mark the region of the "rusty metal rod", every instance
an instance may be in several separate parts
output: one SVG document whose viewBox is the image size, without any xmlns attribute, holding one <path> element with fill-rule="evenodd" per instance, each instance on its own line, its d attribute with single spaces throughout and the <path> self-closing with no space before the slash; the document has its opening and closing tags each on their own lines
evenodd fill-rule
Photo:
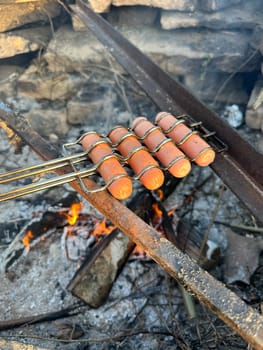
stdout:
<svg viewBox="0 0 263 350">
<path fill-rule="evenodd" d="M 263 348 L 263 317 L 243 301 L 235 294 L 201 268 L 189 257 L 183 253 L 165 238 L 160 238 L 159 234 L 120 202 L 112 197 L 108 192 L 104 191 L 96 193 L 85 193 L 76 179 L 69 183 L 83 198 L 87 200 L 104 215 L 133 241 L 141 247 L 148 255 L 168 272 L 173 277 L 186 287 L 189 292 L 193 294 L 222 320 L 244 338 L 244 339 L 258 350 Z M 15 113 L 7 106 L 0 102 L 0 118 L 31 147 L 43 160 L 50 160 L 58 157 L 59 153 L 57 149 L 44 140 L 37 132 L 32 129 L 24 117 Z M 97 186 L 93 181 L 87 178 L 83 180 L 88 189 L 96 188 Z M 57 169 L 57 173 L 62 175 L 71 170 L 66 167 Z"/>
</svg>

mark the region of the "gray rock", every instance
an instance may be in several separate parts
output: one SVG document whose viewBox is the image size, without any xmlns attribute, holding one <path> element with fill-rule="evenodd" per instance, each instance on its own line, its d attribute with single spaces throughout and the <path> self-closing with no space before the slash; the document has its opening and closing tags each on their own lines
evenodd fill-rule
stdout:
<svg viewBox="0 0 263 350">
<path fill-rule="evenodd" d="M 199 5 L 198 3 L 199 8 L 200 8 L 205 11 L 218 11 L 228 7 L 230 7 L 240 3 L 244 1 L 242 0 L 199 0 Z"/>
<path fill-rule="evenodd" d="M 37 99 L 61 100 L 65 100 L 72 97 L 77 91 L 79 87 L 83 81 L 79 76 L 65 73 L 52 74 L 43 68 L 33 64 L 19 77 L 17 85 L 17 93 L 19 97 L 29 97 Z"/>
<path fill-rule="evenodd" d="M 2 64 L 1 66 L 0 64 L 0 99 L 4 100 L 9 97 L 14 96 L 16 91 L 16 83 L 19 76 L 23 71 L 23 68 L 19 66 L 11 65 L 6 65 Z"/>
<path fill-rule="evenodd" d="M 107 20 L 113 25 L 130 25 L 134 26 L 141 25 L 150 25 L 154 24 L 157 17 L 159 11 L 157 8 L 141 6 L 133 6 L 129 7 L 118 7 L 114 8 L 114 6 L 107 16 Z"/>
<path fill-rule="evenodd" d="M 189 30 L 169 32 L 150 27 L 119 27 L 120 32 L 165 70 L 176 75 L 184 75 L 203 67 L 209 71 L 221 71 L 225 72 L 252 71 L 258 68 L 260 58 L 256 55 L 252 56 L 249 47 L 250 35 L 248 32 L 232 31 L 222 31 L 218 32 L 206 30 Z M 53 38 L 50 42 L 45 57 L 51 71 L 71 71 L 84 69 L 88 67 L 90 62 L 94 64 L 108 63 L 109 52 L 99 43 L 89 31 L 84 33 L 73 32 L 71 28 L 67 27 L 62 27 L 55 34 Z M 244 64 L 248 58 L 251 58 L 247 64 Z M 120 70 L 119 65 L 113 67 Z"/>
<path fill-rule="evenodd" d="M 197 0 L 112 0 L 112 5 L 119 6 L 123 6 L 140 5 L 158 7 L 165 9 L 174 9 L 184 11 L 194 11 L 196 7 L 197 3 Z"/>
<path fill-rule="evenodd" d="M 9 4 L 7 2 L 1 2 L 0 7 L 0 32 L 2 32 L 22 26 L 26 24 L 35 22 L 42 21 L 49 23 L 51 18 L 59 15 L 61 8 L 56 1 L 50 0 L 37 0 L 31 1 L 22 2 L 16 1 L 15 3 Z"/>
<path fill-rule="evenodd" d="M 223 115 L 224 117 L 227 121 L 233 128 L 237 128 L 243 124 L 243 114 L 238 105 L 234 104 L 232 105 L 227 105 L 225 108 Z"/>
<path fill-rule="evenodd" d="M 257 50 L 259 50 L 263 56 L 263 20 L 261 21 L 261 25 L 256 26 L 253 32 L 253 34 L 251 40 L 251 46 Z M 263 13 L 261 9 L 261 13 L 262 19 L 263 19 Z"/>
<path fill-rule="evenodd" d="M 257 81 L 251 95 L 247 106 L 245 118 L 247 126 L 253 129 L 260 129 L 262 128 L 263 116 L 263 81 L 262 79 Z"/>
<path fill-rule="evenodd" d="M 65 110 L 43 109 L 35 109 L 24 115 L 29 121 L 33 129 L 37 131 L 41 135 L 47 137 L 52 134 L 56 134 L 60 136 L 65 136 L 68 130 L 68 126 L 66 118 L 66 114 Z"/>
<path fill-rule="evenodd" d="M 87 123 L 89 121 L 88 120 L 93 120 L 102 106 L 103 102 L 104 101 L 100 100 L 88 102 L 79 101 L 75 100 L 72 100 L 68 102 L 67 107 L 67 119 L 68 123 L 74 125 Z"/>
<path fill-rule="evenodd" d="M 259 0 L 247 2 L 241 6 L 231 7 L 221 11 L 210 13 L 205 13 L 199 10 L 192 12 L 166 11 L 162 11 L 161 16 L 161 24 L 162 28 L 167 30 L 172 29 L 195 27 L 205 27 L 213 29 L 252 29 L 261 24 L 263 19 L 262 4 L 261 0 Z"/>
<path fill-rule="evenodd" d="M 17 30 L 6 33 L 0 33 L 0 58 L 6 58 L 25 53 L 32 52 L 36 51 L 42 48 L 46 47 L 47 44 L 51 37 L 51 31 L 50 27 L 38 27 L 33 29 L 35 30 L 27 29 Z"/>
<path fill-rule="evenodd" d="M 184 77 L 184 83 L 189 90 L 198 97 L 205 102 L 215 104 L 218 102 L 226 104 L 241 104 L 246 105 L 248 101 L 249 97 L 243 87 L 244 82 L 241 74 L 236 74 L 229 80 L 229 74 L 217 72 L 207 72 L 205 70 L 190 74 L 189 74 Z"/>
</svg>

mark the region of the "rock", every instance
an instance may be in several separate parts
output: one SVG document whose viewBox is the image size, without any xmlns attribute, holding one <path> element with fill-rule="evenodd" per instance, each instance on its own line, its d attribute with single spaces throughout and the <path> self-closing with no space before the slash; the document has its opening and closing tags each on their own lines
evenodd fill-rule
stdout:
<svg viewBox="0 0 263 350">
<path fill-rule="evenodd" d="M 76 31 L 87 31 L 87 28 L 84 23 L 80 20 L 78 16 L 74 14 L 74 10 L 76 7 L 76 5 L 71 5 L 71 7 L 73 11 L 72 15 L 71 16 L 72 26 L 75 32 Z"/>
<path fill-rule="evenodd" d="M 110 128 L 110 119 L 114 114 L 114 105 L 116 101 L 117 97 L 115 93 L 111 89 L 105 88 L 97 89 L 91 85 L 85 85 L 80 91 L 78 95 L 77 99 L 69 101 L 67 105 L 67 119 L 68 123 L 73 125 L 80 124 L 84 125 L 89 128 L 98 129 L 102 132 Z"/>
<path fill-rule="evenodd" d="M 111 5 L 111 0 L 89 0 L 89 3 L 91 7 L 94 11 L 99 13 L 106 12 L 108 11 Z"/>
<path fill-rule="evenodd" d="M 205 11 L 218 11 L 223 9 L 229 7 L 236 5 L 243 2 L 243 0 L 199 0 L 199 5 L 198 3 L 199 8 L 200 8 Z"/>
<path fill-rule="evenodd" d="M 23 342 L 8 340 L 1 339 L 0 342 L 1 349 L 10 350 L 18 349 L 23 350 L 48 350 L 48 348 L 40 346 L 29 344 L 27 344 Z"/>
<path fill-rule="evenodd" d="M 0 32 L 2 32 L 22 26 L 26 24 L 35 22 L 42 21 L 49 23 L 50 19 L 59 15 L 61 8 L 56 1 L 50 0 L 35 0 L 23 2 L 17 0 L 12 2 L 12 4 L 8 4 L 7 1 L 3 4 L 1 1 L 0 6 Z"/>
<path fill-rule="evenodd" d="M 263 237 L 253 237 L 242 236 L 237 234 L 233 231 L 227 227 L 226 234 L 228 242 L 228 248 L 225 252 L 224 261 L 224 278 L 227 283 L 232 283 L 238 281 L 248 284 L 250 283 L 250 279 L 253 274 L 258 267 L 259 263 L 259 258 L 260 254 L 263 249 Z"/>
<path fill-rule="evenodd" d="M 49 72 L 45 68 L 35 65 L 37 64 L 32 64 L 20 77 L 17 84 L 17 93 L 19 97 L 29 97 L 37 99 L 62 100 L 70 99 L 77 91 L 79 87 L 84 81 L 77 75 L 62 73 L 53 74 Z"/>
<path fill-rule="evenodd" d="M 65 136 L 68 130 L 68 125 L 66 119 L 66 110 L 42 109 L 35 109 L 25 114 L 25 116 L 31 124 L 32 128 L 38 132 L 42 136 L 48 137 L 52 134 L 56 134 L 60 136 L 60 137 Z"/>
<path fill-rule="evenodd" d="M 0 64 L 0 83 L 1 81 L 0 88 L 0 99 L 4 100 L 9 97 L 14 96 L 16 91 L 16 82 L 19 76 L 23 71 L 23 68 L 18 66 L 12 65 L 6 65 L 2 64 L 1 66 Z"/>
<path fill-rule="evenodd" d="M 102 101 L 100 100 L 88 102 L 85 102 L 73 100 L 68 102 L 67 107 L 67 119 L 68 123 L 74 125 L 79 124 L 83 124 L 87 123 L 87 120 L 92 119 L 93 119 L 98 112 L 102 105 Z"/>
<path fill-rule="evenodd" d="M 125 25 L 129 26 L 148 25 L 154 25 L 159 12 L 157 8 L 142 6 L 133 6 L 129 7 L 118 7 L 114 8 L 107 14 L 107 19 L 112 25 L 117 26 L 115 25 L 121 26 Z"/>
<path fill-rule="evenodd" d="M 198 97 L 205 102 L 214 104 L 218 102 L 226 104 L 241 104 L 246 105 L 248 101 L 249 97 L 244 88 L 244 83 L 242 74 L 237 74 L 229 81 L 229 75 L 225 73 L 215 72 L 207 72 L 205 70 L 197 72 L 196 73 L 188 74 L 184 77 L 184 82 L 185 86 L 189 89 Z"/>
<path fill-rule="evenodd" d="M 51 37 L 51 31 L 50 27 L 38 27 L 33 29 L 35 30 L 27 29 L 17 30 L 6 33 L 0 33 L 0 59 L 6 58 L 25 53 L 32 52 L 36 51 L 42 48 L 46 47 L 47 44 Z"/>
<path fill-rule="evenodd" d="M 165 9 L 171 9 L 183 11 L 194 11 L 196 7 L 197 3 L 197 0 L 112 0 L 112 5 L 119 6 L 129 6 L 140 5 L 158 7 Z"/>
<path fill-rule="evenodd" d="M 218 32 L 206 30 L 190 31 L 175 31 L 172 33 L 155 28 L 145 26 L 136 28 L 126 27 L 118 27 L 119 31 L 147 55 L 151 57 L 162 68 L 170 73 L 177 75 L 184 75 L 201 68 L 205 67 L 206 71 L 221 71 L 225 72 L 252 71 L 258 68 L 260 57 L 255 54 L 245 66 L 244 62 L 252 55 L 249 49 L 249 44 L 250 36 L 248 32 L 232 31 L 222 31 Z M 88 67 L 90 62 L 97 64 L 104 62 L 108 65 L 108 53 L 105 49 L 89 31 L 84 33 L 73 32 L 71 28 L 67 27 L 62 27 L 55 34 L 53 38 L 50 42 L 45 57 L 51 71 L 71 71 L 84 69 Z M 118 64 L 115 69 L 119 69 Z"/>
<path fill-rule="evenodd" d="M 263 118 L 263 107 L 259 107 L 257 110 L 257 111 L 250 109 L 247 110 L 245 116 L 245 120 L 248 127 L 252 129 L 261 129 L 261 126 Z"/>
<path fill-rule="evenodd" d="M 253 129 L 260 129 L 262 128 L 263 116 L 263 80 L 261 79 L 262 80 L 258 80 L 253 90 L 251 95 L 247 106 L 245 118 L 247 126 Z"/>
<path fill-rule="evenodd" d="M 205 13 L 201 11 L 189 12 L 167 11 L 163 10 L 161 14 L 161 19 L 160 19 L 162 28 L 167 30 L 174 29 L 194 27 L 205 27 L 213 29 L 252 29 L 256 26 L 262 24 L 263 13 L 262 12 L 262 3 L 258 1 L 250 1 L 239 7 L 228 8 L 222 11 L 211 13 Z"/>
<path fill-rule="evenodd" d="M 243 124 L 243 114 L 238 105 L 234 104 L 232 105 L 226 105 L 223 114 L 223 116 L 227 121 L 233 128 L 237 128 Z"/>
<path fill-rule="evenodd" d="M 251 40 L 251 46 L 257 50 L 259 50 L 263 56 L 263 26 L 261 21 L 261 25 L 256 26 L 253 32 L 253 34 Z M 261 9 L 261 15 L 263 19 L 263 13 Z"/>
</svg>

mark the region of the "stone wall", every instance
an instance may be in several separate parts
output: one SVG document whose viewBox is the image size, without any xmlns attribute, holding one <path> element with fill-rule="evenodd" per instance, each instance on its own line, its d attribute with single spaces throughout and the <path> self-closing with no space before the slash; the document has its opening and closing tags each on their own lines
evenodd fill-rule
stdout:
<svg viewBox="0 0 263 350">
<path fill-rule="evenodd" d="M 0 98 L 12 104 L 27 116 L 35 128 L 45 136 L 52 135 L 53 139 L 65 136 L 72 125 L 85 125 L 99 120 L 104 125 L 106 120 L 113 115 L 120 114 L 119 121 L 127 121 L 129 117 L 137 112 L 124 90 L 125 86 L 119 83 L 125 76 L 123 70 L 112 60 L 106 50 L 82 24 L 77 18 L 71 19 L 60 5 L 54 0 L 30 0 L 26 1 L 10 0 L 9 4 L 0 2 Z M 219 111 L 228 106 L 237 105 L 239 110 L 244 112 L 247 125 L 251 128 L 263 131 L 263 81 L 262 77 L 263 31 L 263 13 L 262 0 L 91 0 L 89 4 L 97 12 L 103 12 L 103 16 L 132 42 L 166 71 L 185 85 L 206 103 Z M 118 108 L 117 103 L 120 96 L 127 108 Z M 123 94 L 116 93 L 115 86 Z"/>
</svg>

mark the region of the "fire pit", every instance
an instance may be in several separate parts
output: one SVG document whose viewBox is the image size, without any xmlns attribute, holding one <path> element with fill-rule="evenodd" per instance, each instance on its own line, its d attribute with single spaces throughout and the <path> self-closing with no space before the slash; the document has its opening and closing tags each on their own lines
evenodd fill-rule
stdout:
<svg viewBox="0 0 263 350">
<path fill-rule="evenodd" d="M 128 180 L 131 173 L 129 168 L 123 172 L 125 163 L 132 167 L 136 177 L 151 190 L 155 190 L 164 183 L 163 191 L 152 194 L 136 183 L 129 210 L 105 191 L 94 192 L 100 180 L 95 183 L 84 175 L 78 174 L 72 157 L 59 167 L 54 163 L 56 172 L 78 192 L 80 196 L 65 196 L 70 190 L 68 186 L 50 190 L 36 186 L 36 191 L 45 189 L 41 197 L 36 194 L 15 201 L 20 217 L 13 226 L 8 222 L 11 238 L 6 234 L 4 238 L 8 243 L 13 241 L 1 256 L 1 267 L 3 271 L 3 292 L 1 302 L 4 318 L 2 329 L 69 316 L 68 320 L 52 322 L 45 329 L 42 323 L 31 326 L 33 334 L 23 330 L 23 337 L 38 337 L 33 342 L 38 346 L 64 348 L 85 347 L 87 343 L 93 348 L 102 348 L 110 344 L 132 347 L 142 342 L 149 348 L 168 347 L 175 344 L 182 348 L 201 345 L 204 340 L 211 341 L 207 327 L 207 319 L 211 326 L 219 321 L 198 305 L 198 313 L 205 319 L 197 325 L 201 341 L 193 330 L 197 321 L 186 322 L 179 292 L 174 282 L 148 258 L 138 259 L 136 255 L 131 255 L 134 245 L 129 238 L 145 250 L 147 254 L 179 281 L 190 317 L 197 317 L 192 309 L 193 301 L 182 287 L 182 284 L 213 310 L 217 309 L 219 317 L 241 334 L 244 339 L 259 348 L 261 340 L 260 329 L 261 319 L 257 312 L 248 306 L 204 271 L 195 263 L 169 242 L 175 243 L 182 251 L 186 251 L 196 262 L 208 268 L 217 263 L 226 247 L 226 231 L 222 225 L 230 222 L 233 229 L 241 211 L 247 219 L 251 230 L 250 215 L 209 169 L 201 169 L 194 165 L 191 173 L 182 180 L 171 181 L 169 174 L 153 188 L 148 180 L 143 181 L 143 176 L 152 169 L 161 174 L 158 162 L 164 161 L 165 170 L 177 171 L 182 168 L 172 168 L 180 160 L 186 160 L 182 169 L 185 176 L 189 171 L 189 164 L 184 154 L 176 154 L 169 161 L 163 151 L 168 142 L 164 135 L 158 134 L 158 142 L 152 137 L 158 130 L 143 119 L 139 119 L 140 124 L 145 126 L 144 132 L 135 123 L 132 130 L 127 130 L 127 124 L 114 130 L 108 135 L 115 150 L 112 156 L 108 148 L 100 157 L 96 150 L 105 150 L 105 140 L 100 138 L 100 128 L 87 135 L 97 135 L 93 140 L 82 138 L 93 163 L 102 162 L 97 167 L 108 188 L 119 180 Z M 260 200 L 260 187 L 254 185 L 258 182 L 257 171 L 248 182 L 243 175 L 251 168 L 239 160 L 230 142 L 230 151 L 216 157 L 215 169 L 242 199 L 247 198 L 246 204 L 257 215 L 259 210 L 254 197 L 248 195 L 253 188 L 255 196 Z M 14 114 L 6 105 L 1 105 L 1 117 L 5 125 L 12 129 L 45 160 L 51 161 L 60 155 L 57 149 L 38 135 L 21 115 Z M 236 341 L 245 346 L 240 338 L 225 337 L 232 332 L 225 326 L 220 332 L 215 326 L 211 342 L 216 346 L 228 341 L 228 349 Z M 144 150 L 144 146 L 160 158 L 146 167 L 138 160 L 133 164 L 130 160 Z M 121 158 L 121 173 L 107 173 L 99 166 Z M 12 330 L 1 333 L 6 337 L 1 346 L 12 344 L 8 337 L 15 335 L 15 342 L 20 342 L 19 333 Z M 62 141 L 71 147 L 76 139 L 85 133 L 79 128 L 74 136 Z M 247 301 L 252 304 L 261 299 L 251 290 L 246 292 Z M 12 201 L 4 204 L 2 217 L 10 217 Z M 235 176 L 245 185 L 242 194 L 234 183 Z M 88 205 L 83 197 L 114 223 L 109 222 Z M 162 103 L 162 97 L 152 95 L 147 89 L 157 81 L 151 81 L 146 90 L 155 101 Z M 216 145 L 225 148 L 229 143 L 217 138 L 211 149 Z M 107 236 L 96 245 L 95 237 L 98 232 Z M 165 129 L 166 135 L 172 138 L 172 124 Z M 209 135 L 205 122 L 200 134 Z M 257 247 L 257 255 L 262 247 L 260 239 L 257 244 L 249 244 Z M 126 140 L 133 146 L 126 151 L 123 145 Z M 10 197 L 16 196 L 17 192 L 7 188 Z M 120 193 L 111 188 L 112 195 L 119 198 Z M 20 166 L 30 165 L 20 157 Z M 17 225 L 18 237 L 14 238 L 14 226 Z M 14 152 L 9 150 L 10 160 L 15 159 Z M 253 153 L 249 146 L 244 144 L 247 153 Z M 251 319 L 250 325 L 243 320 L 249 315 Z M 201 154 L 199 150 L 197 155 L 189 156 L 192 161 Z M 208 219 L 206 214 L 209 207 L 213 208 Z M 35 208 L 32 203 L 40 198 L 40 202 Z M 2 146 L 10 149 L 7 139 Z M 129 197 L 132 190 L 128 190 L 123 198 Z M 224 277 L 236 281 L 232 274 Z M 86 306 L 84 302 L 93 307 L 101 307 L 97 310 Z M 212 273 L 223 271 L 218 266 Z M 115 139 L 115 130 L 122 133 Z M 130 262 L 121 270 L 130 255 Z M 152 226 L 147 226 L 138 216 L 142 218 Z M 115 229 L 117 225 L 127 236 Z M 55 135 L 48 140 L 57 142 Z M 22 147 L 22 155 L 29 151 Z M 167 192 L 175 194 L 167 199 Z M 26 192 L 30 185 L 25 181 Z M 114 127 L 113 123 L 103 133 Z M 41 171 L 37 171 L 36 176 L 42 176 Z M 18 152 L 20 146 L 15 139 Z M 25 221 L 33 216 L 32 222 Z M 28 299 L 29 290 L 33 297 Z M 73 171 L 73 177 L 66 178 Z M 195 228 L 189 227 L 195 221 Z M 88 155 L 82 152 L 81 158 Z M 133 167 L 140 163 L 140 168 Z M 38 163 L 34 158 L 32 164 Z M 94 168 L 90 175 L 96 173 Z M 162 233 L 157 232 L 161 227 Z M 227 236 L 229 242 L 231 234 Z"/>
</svg>

